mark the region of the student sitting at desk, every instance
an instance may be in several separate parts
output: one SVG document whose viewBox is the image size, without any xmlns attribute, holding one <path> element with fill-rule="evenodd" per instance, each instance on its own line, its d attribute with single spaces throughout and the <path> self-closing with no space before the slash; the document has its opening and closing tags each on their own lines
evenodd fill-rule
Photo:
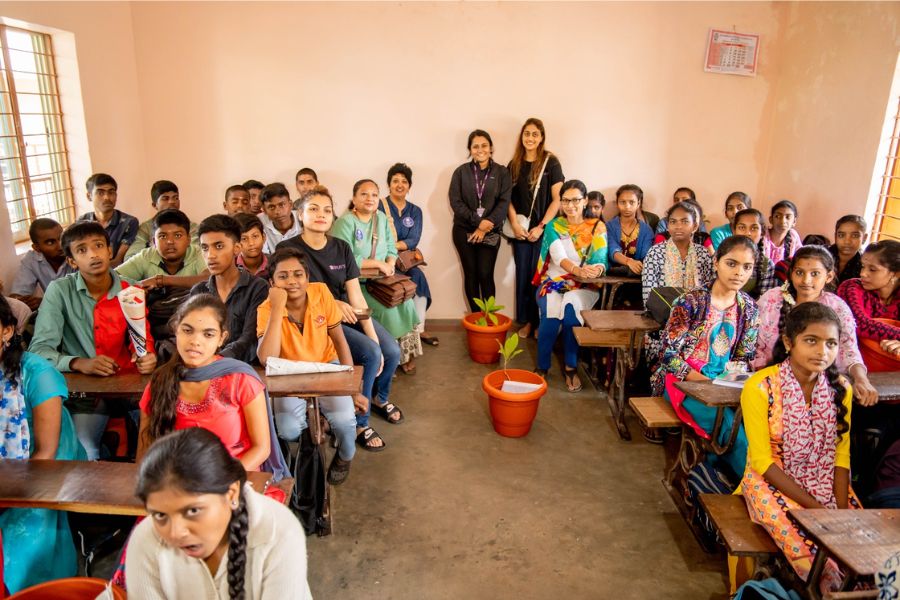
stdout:
<svg viewBox="0 0 900 600">
<path fill-rule="evenodd" d="M 277 250 L 271 260 L 272 276 L 268 299 L 257 310 L 258 357 L 264 366 L 270 357 L 278 357 L 290 360 L 353 365 L 352 357 L 341 327 L 342 314 L 325 283 L 310 283 L 304 253 L 297 248 L 288 246 Z M 338 449 L 328 469 L 328 481 L 334 486 L 346 481 L 355 452 L 356 424 L 354 401 L 358 402 L 359 409 L 364 413 L 368 408 L 368 400 L 358 393 L 355 398 L 348 396 L 320 397 L 319 404 L 338 440 Z M 288 441 L 296 441 L 306 426 L 306 400 L 295 397 L 274 398 L 273 408 L 279 436 Z"/>
<path fill-rule="evenodd" d="M 751 363 L 755 371 L 770 365 L 782 336 L 787 314 L 795 305 L 805 302 L 818 302 L 833 309 L 841 322 L 839 353 L 835 364 L 839 371 L 850 375 L 854 383 L 854 395 L 857 402 L 864 406 L 875 404 L 878 400 L 878 393 L 868 380 L 867 371 L 857 346 L 856 325 L 849 307 L 836 295 L 824 290 L 834 276 L 834 262 L 830 253 L 823 246 L 802 246 L 794 255 L 789 266 L 789 280 L 784 286 L 770 290 L 761 296 L 758 302 L 760 313 L 760 325 L 755 357 Z"/>
<path fill-rule="evenodd" d="M 87 221 L 99 223 L 105 229 L 112 254 L 110 261 L 111 266 L 115 267 L 122 263 L 128 249 L 135 239 L 139 225 L 136 218 L 117 209 L 117 183 L 113 177 L 104 173 L 95 173 L 86 181 L 87 196 L 93 207 L 93 211 L 86 213 L 78 218 L 79 222 Z"/>
<path fill-rule="evenodd" d="M 565 351 L 564 375 L 567 391 L 575 393 L 583 388 L 577 373 L 578 344 L 572 329 L 584 323 L 580 312 L 590 308 L 599 299 L 599 293 L 595 288 L 576 281 L 575 277 L 593 279 L 603 275 L 607 267 L 607 256 L 605 227 L 600 219 L 585 219 L 583 215 L 586 204 L 587 189 L 580 180 L 571 180 L 564 183 L 560 191 L 560 204 L 564 215 L 553 220 L 544 232 L 538 264 L 533 284 L 538 286 L 538 305 L 540 312 L 540 324 L 538 330 L 538 355 L 536 373 L 545 378 L 550 367 L 553 347 L 562 327 Z"/>
<path fill-rule="evenodd" d="M 34 220 L 29 228 L 29 236 L 32 242 L 32 249 L 22 256 L 19 269 L 13 282 L 10 296 L 25 303 L 32 311 L 37 309 L 48 286 L 54 280 L 72 273 L 74 269 L 68 263 L 60 242 L 63 230 L 59 223 L 50 218 L 39 218 Z M 35 294 L 39 290 L 41 295 Z"/>
<path fill-rule="evenodd" d="M 48 360 L 61 372 L 75 372 L 106 377 L 118 374 L 139 372 L 145 375 L 153 372 L 157 360 L 149 324 L 145 331 L 147 354 L 138 358 L 128 333 L 128 326 L 117 296 L 120 291 L 130 286 L 110 266 L 112 252 L 105 229 L 98 222 L 80 221 L 68 227 L 62 235 L 62 244 L 68 261 L 78 272 L 56 280 L 49 285 L 36 321 L 34 335 L 28 350 Z M 69 400 L 65 403 L 72 413 L 79 440 L 85 449 L 89 460 L 98 460 L 100 439 L 105 429 L 109 413 L 105 402 L 91 399 Z"/>
<path fill-rule="evenodd" d="M 714 427 L 717 409 L 707 406 L 677 389 L 675 383 L 681 381 L 709 381 L 721 375 L 730 361 L 747 369 L 754 355 L 759 319 L 757 306 L 748 295 L 741 290 L 752 272 L 756 261 L 757 245 L 744 236 L 733 236 L 722 243 L 717 251 L 715 262 L 716 278 L 710 288 L 697 288 L 682 295 L 675 302 L 662 336 L 662 348 L 659 364 L 650 379 L 654 395 L 664 395 L 674 408 L 677 415 L 701 437 L 708 439 Z M 741 429 L 731 451 L 723 456 L 736 477 L 743 473 L 746 460 L 746 437 Z M 732 429 L 734 410 L 726 407 L 719 443 L 722 443 Z"/>
<path fill-rule="evenodd" d="M 210 275 L 208 281 L 198 283 L 191 290 L 191 295 L 202 294 L 213 294 L 224 302 L 228 309 L 227 330 L 229 334 L 220 352 L 221 356 L 234 358 L 249 363 L 256 359 L 256 309 L 268 296 L 268 286 L 265 281 L 251 275 L 245 270 L 237 266 L 235 261 L 241 250 L 240 240 L 241 234 L 240 227 L 233 218 L 223 215 L 214 215 L 203 220 L 198 228 L 202 253 Z"/>
<path fill-rule="evenodd" d="M 15 330 L 17 322 L 5 299 L 0 298 L 0 402 L 0 459 L 13 460 L 44 459 L 69 460 L 86 460 L 86 455 L 77 438 L 72 420 L 62 403 L 68 394 L 64 378 L 47 361 L 34 354 L 22 351 L 20 339 Z M 49 580 L 75 576 L 77 569 L 75 549 L 65 512 L 34 508 L 9 508 L 0 511 L 0 530 L 3 540 L 3 579 L 11 593 Z"/>
<path fill-rule="evenodd" d="M 615 275 L 629 276 L 640 275 L 643 268 L 643 261 L 653 242 L 654 232 L 646 222 L 638 218 L 643 203 L 643 191 L 637 185 L 628 184 L 620 186 L 616 193 L 616 205 L 619 213 L 606 223 L 610 272 Z"/>
<path fill-rule="evenodd" d="M 191 297 L 180 306 L 173 319 L 177 353 L 166 363 L 155 371 L 141 398 L 141 420 L 138 453 L 139 462 L 151 443 L 174 430 L 199 426 L 215 433 L 234 457 L 238 458 L 248 471 L 257 471 L 269 456 L 271 446 L 265 386 L 253 368 L 237 359 L 220 357 L 217 352 L 228 336 L 226 307 L 219 298 L 209 294 L 200 294 Z"/>
<path fill-rule="evenodd" d="M 171 181 L 164 180 L 155 181 L 151 188 L 151 204 L 154 210 L 158 213 L 171 209 L 180 210 L 180 199 L 177 185 Z M 140 224 L 134 241 L 129 247 L 125 255 L 125 261 L 147 248 L 153 245 L 155 228 L 155 216 Z M 197 224 L 189 222 L 190 244 L 197 244 Z"/>
<path fill-rule="evenodd" d="M 264 251 L 266 243 L 266 237 L 263 224 L 259 217 L 252 214 L 240 213 L 233 217 L 240 227 L 241 233 L 241 251 L 236 260 L 237 265 L 248 271 L 251 275 L 265 280 L 269 280 L 269 257 Z"/>
<path fill-rule="evenodd" d="M 737 213 L 748 208 L 752 208 L 752 199 L 746 193 L 739 191 L 734 191 L 726 198 L 725 205 L 725 215 L 728 223 L 712 229 L 710 233 L 711 242 L 715 250 L 724 240 L 734 234 L 733 228 L 735 217 Z"/>
<path fill-rule="evenodd" d="M 839 375 L 834 365 L 839 349 L 840 321 L 834 311 L 820 303 L 807 302 L 797 305 L 787 316 L 784 331 L 784 348 L 775 358 L 778 363 L 757 373 L 746 382 L 741 397 L 741 405 L 749 446 L 748 460 L 740 487 L 752 519 L 766 529 L 801 579 L 806 581 L 817 549 L 787 515 L 790 510 L 802 508 L 860 508 L 850 487 L 850 419 L 852 396 L 849 382 Z M 835 590 L 842 580 L 835 564 L 830 561 L 826 564 L 822 582 L 823 589 Z"/>
<path fill-rule="evenodd" d="M 699 213 L 693 205 L 687 202 L 681 202 L 670 207 L 665 216 L 668 226 L 669 239 L 650 248 L 645 258 L 642 279 L 643 300 L 645 305 L 651 290 L 655 288 L 671 286 L 689 289 L 697 287 L 708 287 L 713 278 L 713 259 L 703 246 L 693 241 L 693 236 L 699 225 Z"/>
<path fill-rule="evenodd" d="M 248 484 L 246 471 L 215 436 L 200 428 L 192 428 L 163 437 L 148 450 L 139 470 L 136 494 L 145 504 L 149 517 L 137 525 L 131 537 L 126 559 L 129 596 L 149 600 L 187 598 L 226 599 L 244 598 L 251 600 L 274 597 L 290 600 L 311 600 L 307 577 L 306 536 L 299 522 L 289 509 L 255 491 Z"/>
<path fill-rule="evenodd" d="M 765 229 L 765 219 L 761 212 L 753 208 L 749 208 L 738 212 L 735 216 L 734 231 L 734 236 L 744 236 L 752 240 L 758 251 L 753 271 L 742 290 L 748 294 L 755 300 L 767 291 L 777 286 L 777 280 L 774 273 L 774 264 L 763 251 L 763 237 Z"/>
</svg>

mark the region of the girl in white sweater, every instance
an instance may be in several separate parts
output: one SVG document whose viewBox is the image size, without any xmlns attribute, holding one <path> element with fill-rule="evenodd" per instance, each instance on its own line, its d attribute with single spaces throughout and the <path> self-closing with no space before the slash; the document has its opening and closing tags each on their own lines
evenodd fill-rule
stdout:
<svg viewBox="0 0 900 600">
<path fill-rule="evenodd" d="M 246 483 L 246 473 L 240 462 L 232 457 L 216 435 L 200 427 L 177 431 L 156 441 L 146 454 L 140 466 L 136 494 L 145 504 L 148 515 L 135 529 L 130 539 L 126 561 L 126 573 L 129 595 L 139 599 L 257 600 L 270 598 L 306 600 L 311 598 L 306 578 L 307 564 L 305 532 L 290 510 L 275 501 L 255 492 Z"/>
</svg>

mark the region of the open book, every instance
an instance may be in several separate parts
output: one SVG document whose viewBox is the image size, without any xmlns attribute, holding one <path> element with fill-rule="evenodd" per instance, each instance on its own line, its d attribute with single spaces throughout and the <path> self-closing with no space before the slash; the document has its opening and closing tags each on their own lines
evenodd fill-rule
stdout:
<svg viewBox="0 0 900 600">
<path fill-rule="evenodd" d="M 735 372 L 733 371 L 729 372 L 727 371 L 713 380 L 713 384 L 741 389 L 744 387 L 744 383 L 755 373 L 751 372 Z"/>
</svg>

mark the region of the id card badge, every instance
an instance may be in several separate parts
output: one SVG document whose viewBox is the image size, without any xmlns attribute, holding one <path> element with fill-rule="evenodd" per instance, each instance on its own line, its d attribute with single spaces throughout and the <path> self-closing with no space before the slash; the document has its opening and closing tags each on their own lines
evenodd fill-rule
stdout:
<svg viewBox="0 0 900 600">
<path fill-rule="evenodd" d="M 485 208 L 480 206 L 476 209 L 476 215 L 480 218 L 482 218 L 485 212 Z"/>
</svg>

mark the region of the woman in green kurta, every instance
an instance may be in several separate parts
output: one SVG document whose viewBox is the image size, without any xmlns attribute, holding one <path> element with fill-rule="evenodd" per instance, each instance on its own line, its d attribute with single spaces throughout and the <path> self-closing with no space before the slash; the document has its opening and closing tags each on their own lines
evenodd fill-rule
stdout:
<svg viewBox="0 0 900 600">
<path fill-rule="evenodd" d="M 397 256 L 396 239 L 387 216 L 378 210 L 379 198 L 379 188 L 373 180 L 365 179 L 354 184 L 350 210 L 337 219 L 331 231 L 331 235 L 348 243 L 360 268 L 376 268 L 387 276 L 394 275 Z M 422 354 L 421 342 L 416 326 L 419 322 L 413 301 L 409 299 L 393 309 L 386 307 L 369 294 L 364 285 L 362 291 L 373 317 L 398 340 L 401 350 L 400 366 L 405 373 L 412 374 L 415 369 L 413 358 Z"/>
</svg>

